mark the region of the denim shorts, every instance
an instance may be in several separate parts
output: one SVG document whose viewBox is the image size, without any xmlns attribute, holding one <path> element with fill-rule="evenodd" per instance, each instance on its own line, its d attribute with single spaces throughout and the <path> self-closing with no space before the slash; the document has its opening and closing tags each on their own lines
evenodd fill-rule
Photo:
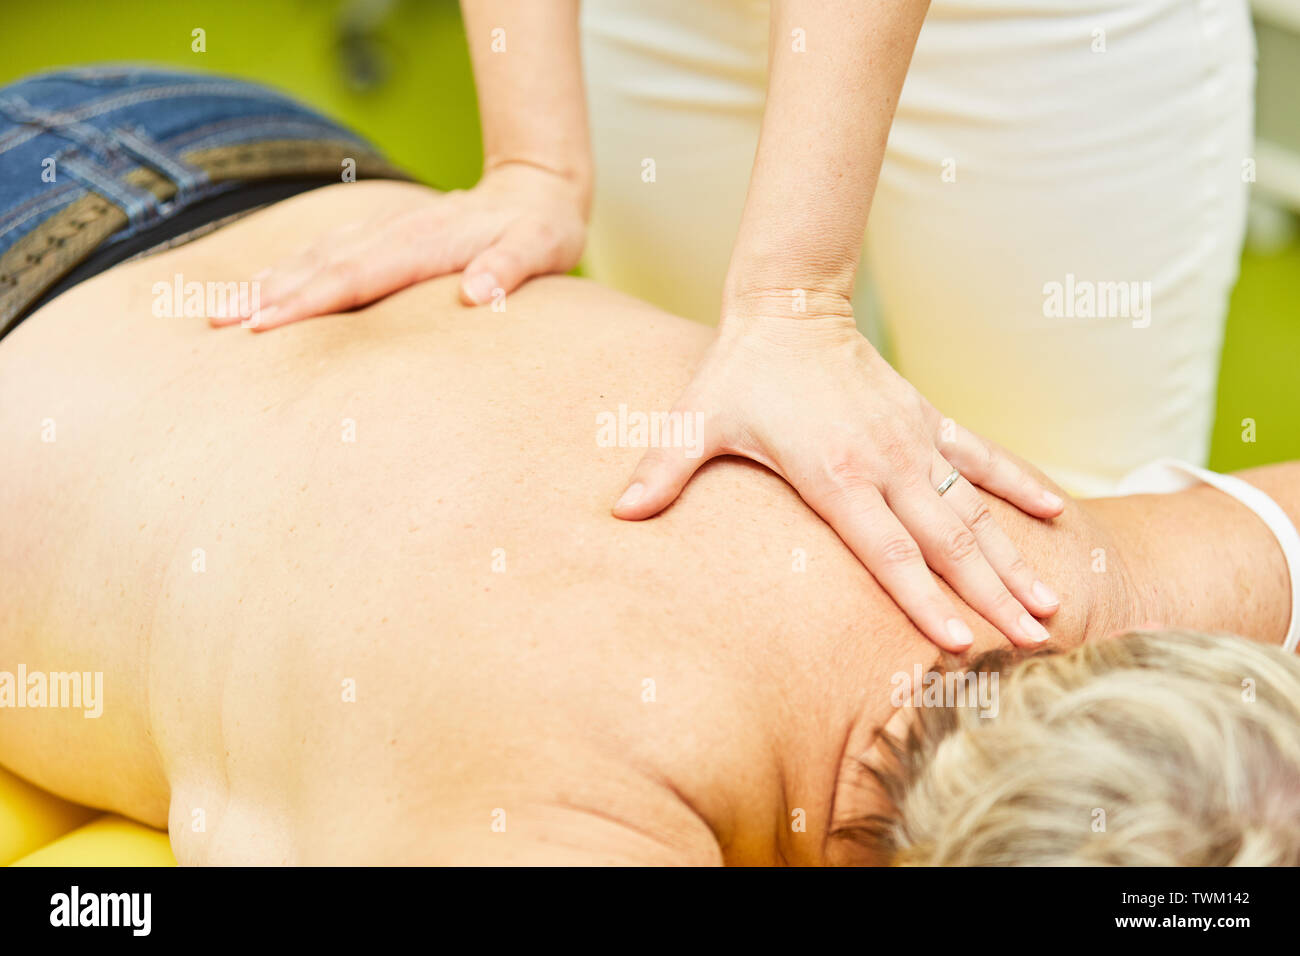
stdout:
<svg viewBox="0 0 1300 956">
<path fill-rule="evenodd" d="M 0 338 L 13 329 L 25 316 L 68 287 L 144 251 L 191 238 L 234 217 L 293 194 L 350 178 L 410 179 L 359 136 L 280 92 L 240 79 L 133 65 L 113 65 L 64 70 L 38 75 L 0 88 Z"/>
</svg>

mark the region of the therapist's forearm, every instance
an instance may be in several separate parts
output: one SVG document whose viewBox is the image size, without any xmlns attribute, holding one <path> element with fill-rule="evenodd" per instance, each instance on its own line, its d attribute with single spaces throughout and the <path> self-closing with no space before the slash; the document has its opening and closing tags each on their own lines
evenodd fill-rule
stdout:
<svg viewBox="0 0 1300 956">
<path fill-rule="evenodd" d="M 772 6 L 768 95 L 748 196 L 728 275 L 725 295 L 730 299 L 749 295 L 782 294 L 796 288 L 834 300 L 851 295 L 868 215 L 893 115 L 929 0 L 775 0 Z"/>
<path fill-rule="evenodd" d="M 475 78 L 482 127 L 485 172 L 507 163 L 524 163 L 552 172 L 573 183 L 588 202 L 592 180 L 592 164 L 580 59 L 577 0 L 462 0 L 461 6 Z"/>
</svg>

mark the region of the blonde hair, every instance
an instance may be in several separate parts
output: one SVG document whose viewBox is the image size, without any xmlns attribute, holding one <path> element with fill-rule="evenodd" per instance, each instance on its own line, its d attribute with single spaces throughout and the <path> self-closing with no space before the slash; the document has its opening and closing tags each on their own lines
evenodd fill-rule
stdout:
<svg viewBox="0 0 1300 956">
<path fill-rule="evenodd" d="M 918 709 L 904 740 L 890 740 L 886 768 L 870 770 L 893 805 L 893 812 L 855 822 L 838 834 L 865 842 L 893 863 L 907 865 L 1300 865 L 1300 662 L 1293 655 L 1237 637 L 1168 631 L 1131 633 L 1060 654 L 995 652 L 965 669 L 999 671 L 997 716 L 981 717 L 977 705 Z"/>
</svg>

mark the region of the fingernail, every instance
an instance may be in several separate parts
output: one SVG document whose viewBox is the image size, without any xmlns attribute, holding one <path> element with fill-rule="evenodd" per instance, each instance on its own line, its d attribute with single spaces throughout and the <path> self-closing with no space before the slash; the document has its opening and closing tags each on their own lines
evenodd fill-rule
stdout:
<svg viewBox="0 0 1300 956">
<path fill-rule="evenodd" d="M 632 506 L 642 498 L 645 488 L 641 482 L 636 482 L 627 488 L 623 494 L 618 500 L 615 506 L 616 510 Z"/>
<path fill-rule="evenodd" d="M 254 313 L 248 318 L 241 322 L 241 326 L 245 328 L 256 328 L 268 321 L 278 312 L 279 306 L 270 306 Z"/>
<path fill-rule="evenodd" d="M 468 280 L 465 284 L 465 291 L 468 298 L 475 304 L 483 304 L 489 300 L 498 286 L 496 278 L 490 273 L 482 273 Z"/>
<path fill-rule="evenodd" d="M 251 281 L 259 281 L 264 279 L 271 275 L 272 271 L 273 271 L 271 267 L 267 267 L 254 274 L 251 278 Z"/>
<path fill-rule="evenodd" d="M 1063 507 L 1063 499 L 1057 495 L 1049 491 L 1045 491 L 1042 496 L 1042 500 L 1047 507 L 1054 510 Z"/>
<path fill-rule="evenodd" d="M 946 625 L 947 630 L 955 645 L 966 647 L 973 643 L 973 634 L 967 625 L 961 619 L 953 617 L 947 620 Z"/>
<path fill-rule="evenodd" d="M 1024 636 L 1035 642 L 1042 642 L 1047 640 L 1050 635 L 1040 622 L 1039 622 L 1027 613 L 1023 613 L 1019 619 L 1019 624 Z"/>
<path fill-rule="evenodd" d="M 1033 583 L 1032 593 L 1036 601 L 1044 605 L 1054 606 L 1059 604 L 1059 599 L 1055 593 L 1041 581 L 1037 580 Z"/>
</svg>

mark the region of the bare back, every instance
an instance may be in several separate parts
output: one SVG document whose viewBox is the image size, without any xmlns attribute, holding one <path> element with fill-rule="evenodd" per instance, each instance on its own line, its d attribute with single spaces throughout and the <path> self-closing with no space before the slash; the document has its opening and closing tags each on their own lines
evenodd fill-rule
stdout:
<svg viewBox="0 0 1300 956">
<path fill-rule="evenodd" d="M 503 313 L 458 305 L 454 277 L 415 286 L 363 310 L 257 334 L 152 314 L 155 282 L 243 279 L 336 221 L 402 207 L 413 185 L 363 182 L 316 191 L 269 208 L 184 247 L 111 270 L 54 301 L 0 344 L 0 508 L 12 524 L 0 545 L 0 666 L 20 660 L 30 669 L 104 671 L 106 708 L 98 721 L 60 710 L 0 714 L 0 763 L 63 795 L 164 826 L 183 861 L 396 862 L 479 860 L 591 859 L 713 862 L 818 861 L 848 737 L 888 719 L 890 675 L 937 656 L 832 532 L 774 475 L 748 462 L 722 458 L 705 467 L 673 508 L 648 523 L 618 522 L 608 510 L 641 450 L 597 441 L 600 413 L 664 410 L 687 381 L 712 332 L 579 279 L 537 279 L 509 298 Z M 1064 608 L 1052 631 L 1078 640 L 1088 613 L 1088 553 L 1073 506 L 1053 529 L 997 505 L 997 517 L 1029 558 L 1050 556 Z M 796 807 L 809 818 L 807 840 L 772 844 Z M 981 648 L 998 642 L 988 625 L 968 614 Z"/>
</svg>

